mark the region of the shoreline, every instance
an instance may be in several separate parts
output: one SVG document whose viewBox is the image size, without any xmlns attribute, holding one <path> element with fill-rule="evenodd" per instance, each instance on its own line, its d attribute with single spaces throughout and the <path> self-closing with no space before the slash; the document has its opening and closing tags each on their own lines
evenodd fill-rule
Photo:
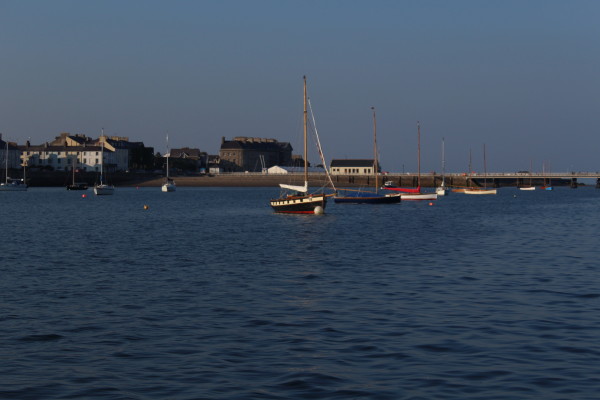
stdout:
<svg viewBox="0 0 600 400">
<path fill-rule="evenodd" d="M 191 176 L 177 175 L 171 177 L 179 187 L 278 187 L 280 183 L 297 184 L 303 185 L 303 174 L 290 174 L 272 175 L 256 173 L 224 173 L 219 174 L 195 175 Z M 160 187 L 164 181 L 164 176 L 150 173 L 114 173 L 108 175 L 108 182 L 118 187 Z M 71 182 L 72 175 L 57 171 L 37 171 L 27 175 L 27 182 L 30 187 L 56 187 L 65 186 Z M 340 188 L 367 187 L 374 187 L 375 183 L 374 177 L 370 176 L 350 175 L 333 175 L 332 179 L 335 186 Z M 383 186 L 384 182 L 391 181 L 396 187 L 418 187 L 418 176 L 414 174 L 386 174 L 378 177 L 378 186 Z M 466 176 L 447 175 L 445 179 L 447 187 L 483 186 L 484 181 L 483 177 L 470 178 Z M 439 187 L 442 181 L 442 175 L 431 175 L 421 176 L 421 186 L 425 188 Z M 497 187 L 515 187 L 519 178 L 506 178 L 504 179 L 487 179 L 487 185 Z M 325 174 L 308 174 L 309 186 L 316 187 L 330 186 Z M 84 173 L 79 175 L 77 181 L 86 183 L 91 187 L 97 180 L 97 173 Z M 551 183 L 555 186 L 568 186 L 571 182 L 566 179 L 553 178 Z M 534 178 L 531 183 L 536 186 L 544 185 L 543 179 L 539 178 Z M 18 173 L 12 176 L 19 177 Z"/>
</svg>

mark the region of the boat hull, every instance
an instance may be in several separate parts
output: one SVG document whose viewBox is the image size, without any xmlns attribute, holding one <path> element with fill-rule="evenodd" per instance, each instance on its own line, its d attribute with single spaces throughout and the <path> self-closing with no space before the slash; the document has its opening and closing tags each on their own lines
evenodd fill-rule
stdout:
<svg viewBox="0 0 600 400">
<path fill-rule="evenodd" d="M 402 200 L 404 201 L 406 200 L 411 201 L 432 200 L 436 200 L 438 195 L 435 193 L 408 193 L 404 194 L 401 194 Z"/>
<path fill-rule="evenodd" d="M 401 196 L 396 194 L 392 195 L 381 195 L 373 193 L 358 193 L 354 195 L 349 195 L 343 196 L 337 195 L 333 198 L 335 203 L 348 204 L 390 204 L 399 203 L 401 200 Z"/>
<path fill-rule="evenodd" d="M 497 190 L 495 189 L 468 189 L 464 191 L 465 194 L 474 195 L 493 195 L 497 194 Z"/>
<path fill-rule="evenodd" d="M 439 196 L 445 196 L 449 194 L 451 192 L 448 189 L 443 187 L 440 187 L 436 189 L 436 194 Z"/>
<path fill-rule="evenodd" d="M 27 191 L 27 186 L 25 185 L 15 185 L 7 184 L 9 185 L 1 184 L 0 187 L 0 191 Z"/>
<path fill-rule="evenodd" d="M 530 186 L 528 187 L 520 187 L 519 189 L 523 191 L 534 191 L 536 188 L 534 186 Z"/>
<path fill-rule="evenodd" d="M 113 186 L 105 185 L 98 185 L 94 187 L 94 194 L 97 195 L 113 195 L 114 191 L 114 187 Z"/>
<path fill-rule="evenodd" d="M 65 188 L 68 190 L 88 190 L 88 185 L 84 183 L 76 183 L 74 184 L 69 185 Z"/>
<path fill-rule="evenodd" d="M 163 193 L 164 192 L 173 192 L 177 189 L 176 188 L 175 184 L 170 183 L 167 183 L 163 184 L 161 189 Z"/>
<path fill-rule="evenodd" d="M 295 196 L 289 196 L 282 198 L 270 200 L 270 204 L 273 210 L 278 213 L 303 214 L 314 214 L 318 206 L 324 211 L 326 206 L 327 198 L 325 194 L 317 194 L 319 195 Z"/>
</svg>

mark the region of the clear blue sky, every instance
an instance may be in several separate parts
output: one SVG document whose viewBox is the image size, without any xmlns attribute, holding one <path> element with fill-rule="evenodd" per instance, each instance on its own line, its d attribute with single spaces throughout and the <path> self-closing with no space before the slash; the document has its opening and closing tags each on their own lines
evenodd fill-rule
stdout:
<svg viewBox="0 0 600 400">
<path fill-rule="evenodd" d="M 159 1 L 140 0 L 70 1 L 0 0 L 0 131 L 11 140 L 39 144 L 67 131 L 96 137 L 103 126 L 108 134 L 127 136 L 164 152 L 166 131 L 172 147 L 194 146 L 213 154 L 218 152 L 221 136 L 261 136 L 290 142 L 299 153 L 301 149 L 299 131 L 302 103 L 302 75 L 307 74 L 310 94 L 327 158 L 372 158 L 372 123 L 370 106 L 377 108 L 378 141 L 383 169 L 391 171 L 416 171 L 416 120 L 422 121 L 422 171 L 441 170 L 441 137 L 445 137 L 447 171 L 466 172 L 471 148 L 474 171 L 483 169 L 482 146 L 487 146 L 488 171 L 511 171 L 529 169 L 540 170 L 543 162 L 553 171 L 600 170 L 600 1 L 483 1 L 376 1 L 283 1 L 279 0 Z"/>
</svg>

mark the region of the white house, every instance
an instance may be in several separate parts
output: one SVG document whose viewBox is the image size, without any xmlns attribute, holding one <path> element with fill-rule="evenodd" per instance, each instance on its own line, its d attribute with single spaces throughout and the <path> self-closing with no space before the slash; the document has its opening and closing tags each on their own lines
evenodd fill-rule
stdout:
<svg viewBox="0 0 600 400">
<path fill-rule="evenodd" d="M 330 166 L 330 173 L 333 175 L 374 175 L 374 159 L 332 159 Z"/>
</svg>

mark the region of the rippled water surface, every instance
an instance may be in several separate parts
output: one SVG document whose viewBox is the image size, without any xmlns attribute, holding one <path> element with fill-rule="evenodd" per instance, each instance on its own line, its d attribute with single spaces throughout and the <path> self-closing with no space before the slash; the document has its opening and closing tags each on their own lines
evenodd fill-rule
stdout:
<svg viewBox="0 0 600 400">
<path fill-rule="evenodd" d="M 114 196 L 102 197 L 52 188 L 32 188 L 26 193 L 0 193 L 2 237 L 0 260 L 0 397 L 14 399 L 271 399 L 298 398 L 329 399 L 597 399 L 600 392 L 600 283 L 599 274 L 600 190 L 588 188 L 525 192 L 502 188 L 497 196 L 450 195 L 435 202 L 373 206 L 329 204 L 323 216 L 293 216 L 272 214 L 267 202 L 278 189 L 256 188 L 180 188 L 174 193 L 162 193 L 157 189 L 118 188 Z"/>
</svg>

